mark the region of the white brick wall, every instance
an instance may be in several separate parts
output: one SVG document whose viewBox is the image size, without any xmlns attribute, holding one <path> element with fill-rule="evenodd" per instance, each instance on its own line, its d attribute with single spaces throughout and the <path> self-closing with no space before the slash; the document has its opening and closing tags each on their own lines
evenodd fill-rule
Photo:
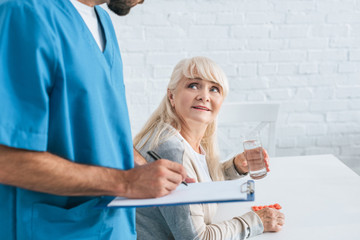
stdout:
<svg viewBox="0 0 360 240">
<path fill-rule="evenodd" d="M 360 174 L 360 0 L 258 0 L 254 1 L 236 0 L 146 0 L 144 4 L 133 9 L 128 17 L 111 16 L 114 22 L 123 58 L 126 87 L 133 134 L 137 132 L 164 96 L 168 79 L 175 64 L 182 58 L 200 55 L 208 56 L 222 66 L 229 78 L 231 89 L 227 101 L 281 102 L 282 105 L 278 131 L 277 156 L 333 153 Z"/>
</svg>

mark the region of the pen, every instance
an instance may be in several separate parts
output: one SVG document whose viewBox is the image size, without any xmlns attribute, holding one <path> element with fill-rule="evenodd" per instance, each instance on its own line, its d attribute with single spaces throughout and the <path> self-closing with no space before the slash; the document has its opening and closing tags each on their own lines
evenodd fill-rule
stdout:
<svg viewBox="0 0 360 240">
<path fill-rule="evenodd" d="M 153 151 L 147 151 L 147 152 L 154 160 L 158 160 L 162 158 L 155 152 Z M 187 186 L 189 185 L 184 181 L 181 182 L 181 183 Z"/>
</svg>

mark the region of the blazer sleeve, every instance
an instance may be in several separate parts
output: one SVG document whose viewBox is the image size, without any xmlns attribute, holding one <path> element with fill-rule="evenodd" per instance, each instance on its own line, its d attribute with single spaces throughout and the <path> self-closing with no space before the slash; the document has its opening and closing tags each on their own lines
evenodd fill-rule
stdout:
<svg viewBox="0 0 360 240">
<path fill-rule="evenodd" d="M 231 159 L 224 162 L 222 164 L 221 168 L 222 168 L 225 179 L 226 180 L 228 180 L 237 179 L 247 175 L 247 173 L 245 174 L 239 174 L 234 165 L 234 160 L 232 157 Z"/>
<path fill-rule="evenodd" d="M 231 239 L 245 239 L 249 237 L 261 234 L 263 231 L 263 225 L 258 215 L 251 211 L 241 216 L 235 217 L 232 219 L 218 223 L 212 223 L 212 218 L 217 209 L 217 204 L 191 204 L 189 207 L 192 224 L 194 227 L 197 234 L 196 239 L 214 240 Z M 182 161 L 187 172 L 190 177 L 198 178 L 198 174 L 191 163 L 190 155 L 187 153 L 185 148 Z M 222 166 L 228 171 L 230 176 L 242 176 L 237 173 L 231 159 Z"/>
<path fill-rule="evenodd" d="M 198 233 L 198 239 L 207 240 L 224 240 L 222 239 L 231 240 L 242 240 L 254 236 L 261 234 L 263 231 L 263 225 L 259 217 L 253 212 L 249 212 L 241 216 L 228 220 L 218 223 L 205 223 L 206 216 L 204 216 L 204 207 L 200 204 L 195 205 L 190 205 L 191 217 L 196 230 Z"/>
<path fill-rule="evenodd" d="M 159 207 L 160 212 L 165 220 L 175 240 L 176 239 L 197 239 L 197 233 L 192 223 L 189 205 L 181 205 L 179 206 L 167 206 Z M 183 164 L 183 160 L 184 148 L 183 144 L 180 139 L 174 136 L 165 142 L 159 145 L 155 150 L 162 158 L 170 160 L 178 163 Z"/>
</svg>

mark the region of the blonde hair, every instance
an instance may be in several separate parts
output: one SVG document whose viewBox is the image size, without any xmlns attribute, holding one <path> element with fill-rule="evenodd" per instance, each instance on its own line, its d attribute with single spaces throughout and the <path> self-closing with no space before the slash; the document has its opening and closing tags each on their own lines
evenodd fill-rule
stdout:
<svg viewBox="0 0 360 240">
<path fill-rule="evenodd" d="M 181 121 L 172 106 L 166 94 L 157 109 L 155 110 L 139 133 L 135 136 L 134 141 L 136 148 L 141 149 L 147 143 L 151 136 L 153 136 L 153 141 L 151 144 L 150 148 L 154 148 L 172 136 L 181 131 Z M 183 59 L 175 66 L 168 85 L 168 90 L 175 91 L 181 79 L 186 78 L 200 78 L 214 82 L 220 85 L 222 89 L 222 95 L 225 98 L 229 90 L 228 82 L 225 74 L 221 68 L 214 62 L 210 59 L 205 57 L 194 57 L 187 59 Z M 216 138 L 217 122 L 216 119 L 209 124 L 201 141 L 201 145 L 206 153 L 206 159 L 211 177 L 215 181 L 222 180 L 224 179 L 219 160 L 219 152 Z M 168 127 L 171 125 L 174 129 Z"/>
</svg>

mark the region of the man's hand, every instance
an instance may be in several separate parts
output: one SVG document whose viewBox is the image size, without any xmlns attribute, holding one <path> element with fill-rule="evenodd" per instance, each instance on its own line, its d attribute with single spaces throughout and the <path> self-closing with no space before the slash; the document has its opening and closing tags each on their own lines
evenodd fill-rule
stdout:
<svg viewBox="0 0 360 240">
<path fill-rule="evenodd" d="M 263 224 L 264 228 L 264 232 L 277 232 L 281 230 L 283 225 L 284 225 L 285 217 L 283 213 L 282 213 L 278 210 L 271 208 L 264 208 L 255 212 L 260 218 Z"/>
<path fill-rule="evenodd" d="M 168 194 L 176 188 L 181 182 L 185 180 L 187 176 L 184 167 L 180 164 L 165 159 L 161 159 L 154 162 L 133 168 L 124 172 L 124 179 L 121 180 L 125 183 L 124 193 L 120 195 L 122 196 L 130 198 L 141 198 L 160 197 Z"/>
</svg>

